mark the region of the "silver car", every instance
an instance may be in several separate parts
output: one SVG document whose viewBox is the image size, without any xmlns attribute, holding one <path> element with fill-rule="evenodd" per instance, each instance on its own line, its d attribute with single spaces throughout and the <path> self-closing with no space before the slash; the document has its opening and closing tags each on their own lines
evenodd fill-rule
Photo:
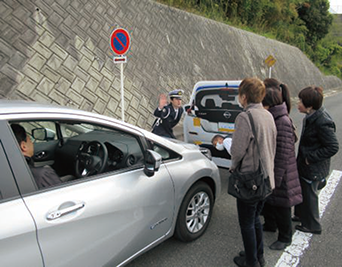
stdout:
<svg viewBox="0 0 342 267">
<path fill-rule="evenodd" d="M 210 159 L 210 152 L 193 145 L 166 139 L 134 126 L 105 116 L 53 105 L 43 105 L 33 102 L 0 100 L 0 167 L 1 171 L 0 188 L 0 256 L 1 266 L 90 266 L 122 266 L 159 243 L 173 236 L 183 241 L 191 241 L 201 236 L 208 227 L 215 201 L 221 191 L 221 186 L 218 168 Z M 18 124 L 24 128 L 28 137 L 27 142 L 33 142 L 34 153 L 31 160 L 23 155 L 23 147 L 12 130 L 13 124 Z M 35 170 L 48 170 L 58 174 L 59 184 L 38 184 Z"/>
</svg>

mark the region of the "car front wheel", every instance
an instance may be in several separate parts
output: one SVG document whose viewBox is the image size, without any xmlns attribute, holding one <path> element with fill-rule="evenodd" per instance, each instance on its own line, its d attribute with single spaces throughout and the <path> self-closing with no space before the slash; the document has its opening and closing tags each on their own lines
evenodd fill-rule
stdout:
<svg viewBox="0 0 342 267">
<path fill-rule="evenodd" d="M 180 208 L 176 225 L 175 233 L 175 237 L 182 241 L 187 242 L 192 241 L 196 239 L 202 235 L 205 231 L 209 223 L 211 218 L 214 201 L 213 193 L 211 188 L 206 183 L 202 182 L 198 182 L 190 188 L 183 201 Z"/>
</svg>

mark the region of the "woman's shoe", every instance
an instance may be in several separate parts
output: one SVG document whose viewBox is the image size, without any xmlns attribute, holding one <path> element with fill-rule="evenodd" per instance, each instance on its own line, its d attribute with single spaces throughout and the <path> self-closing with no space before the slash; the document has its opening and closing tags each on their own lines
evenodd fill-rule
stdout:
<svg viewBox="0 0 342 267">
<path fill-rule="evenodd" d="M 308 233 L 316 234 L 320 235 L 322 231 L 320 230 L 311 230 L 301 225 L 296 225 L 295 228 L 296 229 L 303 232 Z"/>
<path fill-rule="evenodd" d="M 247 265 L 245 257 L 237 256 L 235 258 L 234 256 L 234 260 L 233 258 L 235 264 L 240 267 L 259 267 L 261 266 L 259 262 L 258 262 L 253 266 Z"/>
<path fill-rule="evenodd" d="M 292 243 L 291 242 L 287 243 L 288 242 L 282 242 L 277 240 L 268 247 L 272 250 L 283 250 L 288 246 Z"/>
<path fill-rule="evenodd" d="M 263 257 L 259 259 L 258 260 L 261 267 L 267 266 L 266 265 L 266 261 L 264 257 Z M 245 257 L 245 251 L 240 251 L 239 254 L 240 257 Z"/>
</svg>

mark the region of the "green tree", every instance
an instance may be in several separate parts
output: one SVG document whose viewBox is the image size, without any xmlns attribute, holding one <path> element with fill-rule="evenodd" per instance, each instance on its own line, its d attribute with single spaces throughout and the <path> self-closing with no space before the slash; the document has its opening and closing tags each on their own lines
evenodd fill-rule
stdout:
<svg viewBox="0 0 342 267">
<path fill-rule="evenodd" d="M 192 12 L 214 19 L 264 35 L 295 46 L 299 48 L 323 71 L 328 74 L 333 74 L 342 78 L 342 38 L 339 24 L 337 20 L 333 21 L 333 16 L 328 12 L 329 4 L 328 0 L 225 0 L 157 0 L 186 10 Z M 329 31 L 332 24 L 331 31 L 333 34 L 326 36 Z"/>
<path fill-rule="evenodd" d="M 298 11 L 299 18 L 304 21 L 305 25 L 308 30 L 305 34 L 306 40 L 307 43 L 314 48 L 319 40 L 323 39 L 327 34 L 332 23 L 333 19 L 332 15 L 329 12 L 329 4 L 328 0 L 309 0 L 299 6 Z"/>
</svg>

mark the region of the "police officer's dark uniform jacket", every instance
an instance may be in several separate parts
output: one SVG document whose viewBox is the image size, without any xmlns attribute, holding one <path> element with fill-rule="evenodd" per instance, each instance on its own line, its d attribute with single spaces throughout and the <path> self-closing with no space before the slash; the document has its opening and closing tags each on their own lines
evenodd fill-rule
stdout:
<svg viewBox="0 0 342 267">
<path fill-rule="evenodd" d="M 152 127 L 152 132 L 160 136 L 162 136 L 172 138 L 176 138 L 173 133 L 173 127 L 175 127 L 180 120 L 184 111 L 182 107 L 179 107 L 176 111 L 174 108 L 172 104 L 172 102 L 161 109 L 160 110 L 158 106 L 154 112 L 154 116 L 158 117 L 157 118 L 154 123 Z M 178 89 L 171 91 L 169 94 L 170 98 L 181 98 L 183 93 L 183 90 Z"/>
<path fill-rule="evenodd" d="M 157 108 L 154 113 L 154 114 L 157 118 L 153 126 L 153 128 L 152 132 L 160 136 L 163 136 L 172 138 L 176 138 L 173 133 L 173 129 L 172 128 L 177 125 L 177 124 L 180 120 L 184 111 L 182 107 L 178 108 L 178 111 L 176 112 L 172 105 L 172 103 L 169 104 L 162 109 Z"/>
</svg>

